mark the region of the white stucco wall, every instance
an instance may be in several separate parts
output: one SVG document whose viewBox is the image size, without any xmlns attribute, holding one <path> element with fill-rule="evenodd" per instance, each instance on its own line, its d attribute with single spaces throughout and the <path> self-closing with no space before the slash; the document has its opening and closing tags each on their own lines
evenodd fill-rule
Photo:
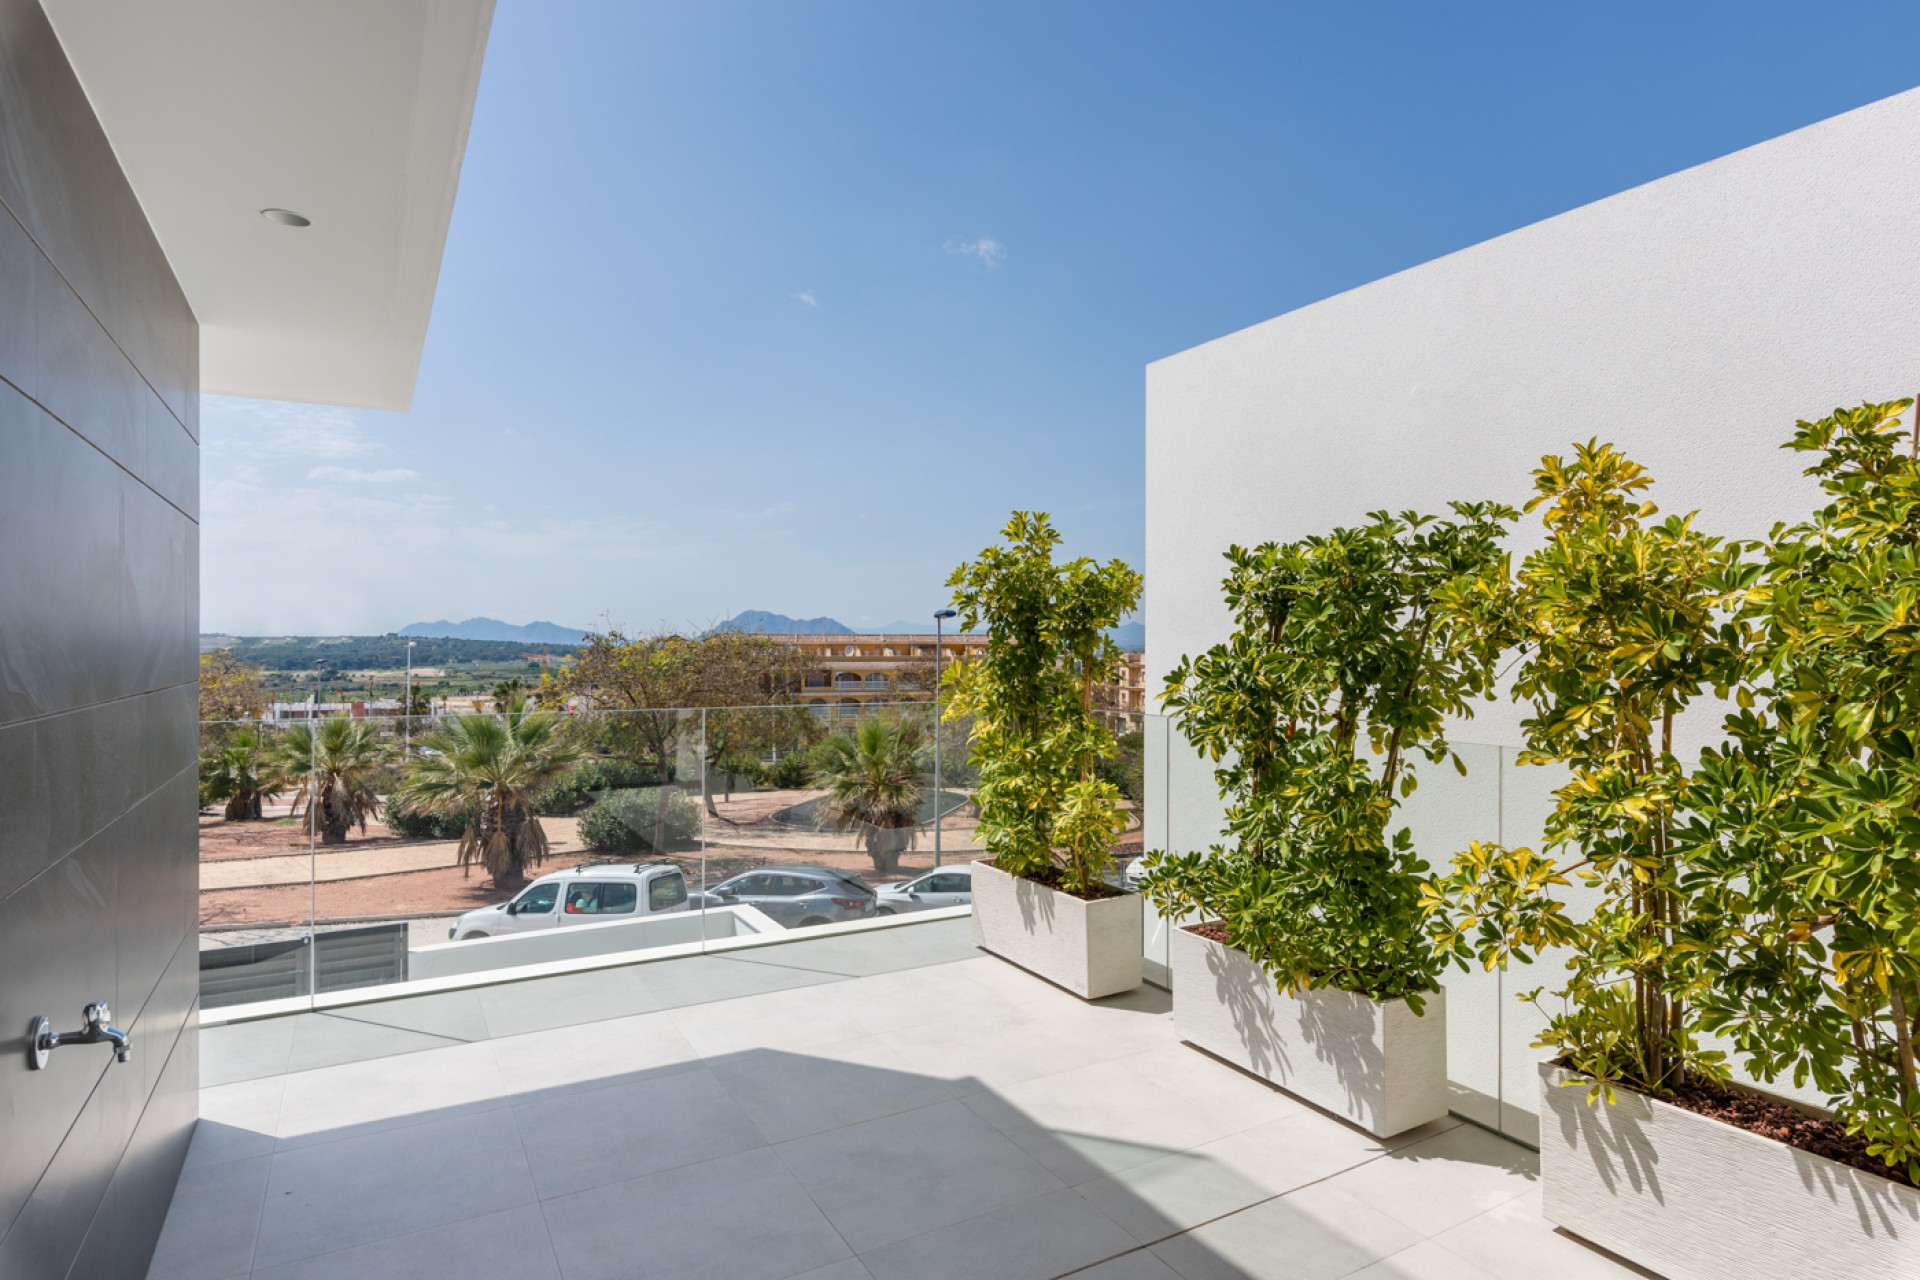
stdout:
<svg viewBox="0 0 1920 1280">
<path fill-rule="evenodd" d="M 1699 509 L 1705 530 L 1749 538 L 1809 509 L 1815 493 L 1797 456 L 1779 449 L 1795 422 L 1867 399 L 1892 399 L 1920 389 L 1920 89 L 1848 113 L 1325 300 L 1157 362 L 1147 368 L 1146 622 L 1150 689 L 1181 657 L 1221 640 L 1228 622 L 1218 589 L 1228 544 L 1290 539 L 1355 521 L 1377 508 L 1441 511 L 1449 498 L 1524 501 L 1537 459 L 1593 435 L 1619 444 L 1655 476 L 1654 498 L 1666 512 Z M 1499 703 L 1457 729 L 1459 739 L 1484 746 L 1467 781 L 1431 769 L 1407 816 L 1430 860 L 1441 862 L 1467 837 L 1535 842 L 1554 781 L 1541 769 L 1512 769 L 1520 709 Z M 1450 986 L 1450 1046 L 1460 1110 L 1531 1137 L 1535 1021 L 1509 997 L 1552 977 L 1539 967 L 1504 979 L 1476 978 Z M 1175 738 L 1170 760 L 1150 761 L 1148 777 L 1164 776 L 1167 839 L 1177 849 L 1205 846 L 1218 830 L 1211 778 Z M 1690 749 L 1712 733 L 1717 716 L 1697 716 L 1683 745 Z M 1528 525 L 1515 550 L 1536 542 Z"/>
</svg>

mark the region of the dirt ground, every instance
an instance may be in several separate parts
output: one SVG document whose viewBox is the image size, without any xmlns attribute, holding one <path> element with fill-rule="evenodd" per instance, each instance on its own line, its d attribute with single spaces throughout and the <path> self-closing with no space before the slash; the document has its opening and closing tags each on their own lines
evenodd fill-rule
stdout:
<svg viewBox="0 0 1920 1280">
<path fill-rule="evenodd" d="M 207 890 L 201 894 L 201 922 L 207 928 L 303 923 L 310 917 L 323 921 L 449 915 L 502 900 L 510 894 L 494 889 L 482 869 L 465 875 L 457 865 L 457 842 L 411 840 L 394 836 L 382 823 L 370 822 L 364 834 L 355 828 L 345 845 L 320 846 L 317 856 L 328 878 L 310 883 L 313 858 L 302 823 L 286 817 L 284 806 L 274 806 L 262 822 L 225 823 L 215 812 L 201 815 L 201 861 L 222 863 L 222 882 L 244 881 L 250 872 L 235 861 L 257 859 L 261 884 Z M 736 792 L 731 800 L 715 796 L 717 815 L 704 817 L 705 859 L 697 842 L 665 856 L 685 869 L 690 886 L 696 888 L 763 865 L 806 864 L 853 872 L 869 883 L 914 876 L 933 867 L 932 834 L 923 829 L 915 847 L 901 858 L 897 876 L 879 876 L 855 837 L 845 832 L 798 829 L 771 821 L 772 813 L 820 794 L 813 791 Z M 649 855 L 617 856 L 591 853 L 579 843 L 576 818 L 541 819 L 554 851 L 534 875 L 591 861 L 628 863 L 659 860 Z M 943 855 L 948 862 L 981 856 L 971 808 L 948 816 L 942 823 Z M 444 865 L 423 869 L 381 871 L 379 852 L 406 850 L 393 859 L 415 869 L 438 854 Z"/>
</svg>

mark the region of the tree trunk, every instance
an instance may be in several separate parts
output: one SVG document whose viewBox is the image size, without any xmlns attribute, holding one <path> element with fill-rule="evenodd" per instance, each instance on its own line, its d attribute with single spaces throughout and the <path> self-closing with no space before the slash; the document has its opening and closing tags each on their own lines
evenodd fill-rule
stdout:
<svg viewBox="0 0 1920 1280">
<path fill-rule="evenodd" d="M 905 829 L 882 828 L 871 832 L 867 842 L 867 850 L 878 874 L 889 876 L 898 874 L 899 861 L 906 848 Z"/>
<path fill-rule="evenodd" d="M 658 854 L 664 853 L 666 845 L 666 815 L 668 799 L 670 757 L 664 749 L 657 757 L 657 767 L 658 771 L 653 846 L 653 853 Z"/>
</svg>

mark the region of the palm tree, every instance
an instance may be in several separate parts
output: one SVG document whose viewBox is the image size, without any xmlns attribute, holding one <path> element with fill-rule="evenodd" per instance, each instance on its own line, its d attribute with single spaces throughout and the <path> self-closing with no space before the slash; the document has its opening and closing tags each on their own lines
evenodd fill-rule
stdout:
<svg viewBox="0 0 1920 1280">
<path fill-rule="evenodd" d="M 224 802 L 223 818 L 229 821 L 261 819 L 263 801 L 282 790 L 286 784 L 257 733 L 251 730 L 238 730 L 223 747 L 202 756 L 200 764 L 200 793 L 203 806 Z"/>
<path fill-rule="evenodd" d="M 544 860 L 550 846 L 533 808 L 535 797 L 583 758 L 582 750 L 561 739 L 557 715 L 512 710 L 504 715 L 476 714 L 451 718 L 441 731 L 414 740 L 424 753 L 413 763 L 399 793 L 407 804 L 421 811 L 466 814 L 469 822 L 459 842 L 458 859 L 463 872 L 478 860 L 491 876 L 496 889 L 516 889 L 526 882 L 526 868 Z"/>
<path fill-rule="evenodd" d="M 267 756 L 279 779 L 297 788 L 292 807 L 296 814 L 305 802 L 311 825 L 324 844 L 344 844 L 349 828 L 357 826 L 364 832 L 368 818 L 377 812 L 378 800 L 373 787 L 374 774 L 389 762 L 389 750 L 373 722 L 349 718 L 336 718 L 286 729 Z"/>
<path fill-rule="evenodd" d="M 860 832 L 864 846 L 879 875 L 897 875 L 899 857 L 915 843 L 921 801 L 924 751 L 920 724 L 876 717 L 863 721 L 855 730 L 825 738 L 816 750 L 815 782 L 827 790 L 821 801 L 821 823 Z"/>
</svg>

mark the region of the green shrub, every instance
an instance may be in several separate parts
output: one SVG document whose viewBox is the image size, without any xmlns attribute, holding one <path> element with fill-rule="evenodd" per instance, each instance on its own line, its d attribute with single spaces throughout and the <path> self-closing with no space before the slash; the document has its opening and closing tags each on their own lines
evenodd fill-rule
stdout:
<svg viewBox="0 0 1920 1280">
<path fill-rule="evenodd" d="M 810 783 L 814 770 L 808 752 L 795 750 L 782 755 L 762 772 L 768 786 L 777 789 L 796 789 L 805 787 Z"/>
<path fill-rule="evenodd" d="M 618 789 L 601 796 L 580 818 L 579 831 L 582 842 L 595 852 L 618 853 L 651 851 L 659 803 L 665 798 L 665 833 L 668 846 L 693 840 L 699 827 L 699 808 L 682 792 L 675 788 Z"/>
<path fill-rule="evenodd" d="M 387 796 L 382 812 L 382 820 L 392 833 L 403 838 L 420 839 L 459 839 L 469 824 L 470 816 L 463 812 L 433 813 L 420 812 L 408 806 L 397 794 Z"/>
<path fill-rule="evenodd" d="M 656 772 L 652 768 L 613 758 L 594 758 L 586 761 L 557 780 L 536 797 L 533 809 L 538 816 L 564 816 L 579 812 L 592 802 L 595 794 L 620 789 L 632 789 L 656 785 Z"/>
</svg>

